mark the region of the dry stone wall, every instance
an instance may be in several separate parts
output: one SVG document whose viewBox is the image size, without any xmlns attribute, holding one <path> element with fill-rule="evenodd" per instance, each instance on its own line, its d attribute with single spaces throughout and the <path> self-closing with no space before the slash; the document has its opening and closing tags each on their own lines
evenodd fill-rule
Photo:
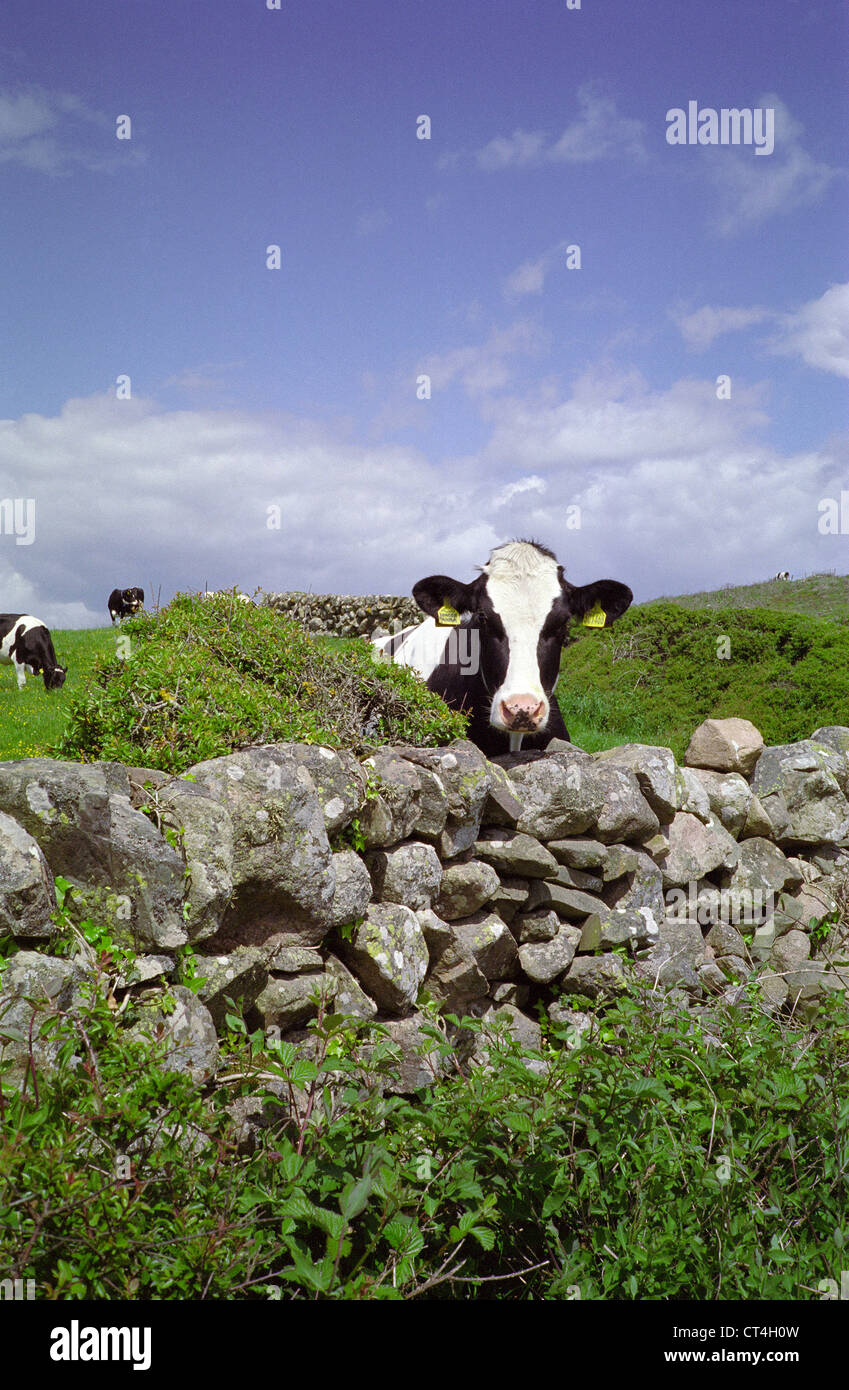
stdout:
<svg viewBox="0 0 849 1390">
<path fill-rule="evenodd" d="M 266 593 L 261 601 L 285 616 L 299 622 L 313 633 L 343 637 L 370 637 L 376 629 L 392 631 L 396 622 L 404 627 L 421 621 L 424 615 L 411 598 L 388 595 L 347 596 L 300 592 Z"/>
<path fill-rule="evenodd" d="M 431 1079 L 417 1051 L 426 997 L 445 1013 L 491 1018 L 504 1011 L 517 1038 L 538 1043 L 540 1007 L 578 1039 L 591 1022 L 579 1003 L 630 989 L 674 993 L 692 1011 L 707 1016 L 716 1000 L 810 1016 L 824 996 L 848 986 L 849 727 L 829 726 L 794 744 L 765 748 L 758 731 L 744 720 L 717 720 L 699 726 L 679 767 L 669 748 L 632 744 L 591 755 L 567 743 L 491 761 L 466 740 L 445 748 L 383 747 L 362 762 L 346 751 L 296 744 L 259 746 L 201 763 L 179 777 L 108 762 L 84 765 L 37 759 L 0 763 L 0 932 L 19 947 L 6 961 L 0 981 L 0 1060 L 11 1061 L 11 1079 L 23 1080 L 32 1016 L 36 1065 L 50 1068 L 52 1043 L 38 1031 L 50 1007 L 73 1009 L 93 968 L 90 955 L 55 956 L 56 877 L 71 882 L 71 912 L 98 922 L 134 951 L 129 964 L 110 978 L 115 1000 L 133 997 L 136 1032 L 158 1022 L 171 1038 L 171 1064 L 205 1083 L 215 1076 L 226 998 L 239 1001 L 250 1026 L 308 1045 L 305 1026 L 320 1007 L 384 1023 L 403 1057 L 401 1088 L 414 1089 Z M 197 994 L 177 983 L 177 951 L 191 942 L 203 982 Z M 845 914 L 826 930 L 815 925 L 837 909 Z"/>
</svg>

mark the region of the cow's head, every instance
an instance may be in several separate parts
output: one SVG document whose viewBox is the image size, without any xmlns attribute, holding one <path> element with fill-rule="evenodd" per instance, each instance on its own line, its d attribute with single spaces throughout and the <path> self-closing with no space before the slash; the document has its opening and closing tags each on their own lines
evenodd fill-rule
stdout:
<svg viewBox="0 0 849 1390">
<path fill-rule="evenodd" d="M 561 651 L 572 619 L 581 619 L 599 605 L 608 624 L 626 611 L 634 596 L 627 586 L 614 580 L 602 580 L 580 587 L 567 582 L 553 552 L 533 542 L 515 540 L 495 549 L 477 579 L 469 585 L 442 575 L 431 576 L 416 583 L 412 594 L 421 609 L 434 618 L 444 604 L 458 611 L 480 634 L 480 674 L 490 705 L 490 724 L 505 733 L 543 733 L 549 717 L 550 700 L 559 672 Z"/>
<path fill-rule="evenodd" d="M 57 665 L 50 670 L 45 666 L 42 671 L 45 688 L 49 690 L 61 689 L 66 679 L 67 673 L 67 669 Z"/>
<path fill-rule="evenodd" d="M 144 591 L 139 588 L 135 587 L 122 591 L 122 598 L 124 605 L 132 609 L 134 613 L 144 604 Z"/>
</svg>

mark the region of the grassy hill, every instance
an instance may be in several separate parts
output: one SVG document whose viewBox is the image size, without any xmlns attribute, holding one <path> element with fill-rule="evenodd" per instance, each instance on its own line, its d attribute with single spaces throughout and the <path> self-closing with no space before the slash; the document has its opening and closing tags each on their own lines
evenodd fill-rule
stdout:
<svg viewBox="0 0 849 1390">
<path fill-rule="evenodd" d="M 610 630 L 582 633 L 564 652 L 558 700 L 573 741 L 591 751 L 628 741 L 666 744 L 681 758 L 693 729 L 705 718 L 739 716 L 752 720 L 769 744 L 805 739 L 820 724 L 849 724 L 849 624 L 760 608 L 690 608 L 659 601 L 630 609 Z"/>
<path fill-rule="evenodd" d="M 727 585 L 718 590 L 658 598 L 654 603 L 673 603 L 688 609 L 760 608 L 781 612 L 796 613 L 839 622 L 849 622 L 849 575 L 838 575 L 833 572 L 823 572 L 795 580 L 783 581 L 771 580 L 744 586 Z"/>
</svg>

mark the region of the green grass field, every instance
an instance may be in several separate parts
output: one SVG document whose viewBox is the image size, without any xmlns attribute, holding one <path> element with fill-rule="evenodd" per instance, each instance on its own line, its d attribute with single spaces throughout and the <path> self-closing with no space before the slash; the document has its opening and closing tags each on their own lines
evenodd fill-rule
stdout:
<svg viewBox="0 0 849 1390">
<path fill-rule="evenodd" d="M 107 628 L 51 631 L 58 661 L 68 667 L 68 677 L 60 691 L 46 692 L 41 676 L 35 677 L 28 673 L 24 690 L 18 691 L 14 670 L 11 666 L 0 666 L 0 759 L 7 760 L 41 755 L 61 736 L 72 696 L 86 681 L 98 656 L 115 654 L 117 629 Z"/>
<path fill-rule="evenodd" d="M 51 751 L 63 734 L 72 697 L 85 683 L 98 657 L 114 654 L 117 629 L 52 630 L 58 659 L 70 669 L 65 684 L 59 692 L 46 692 L 41 678 L 28 675 L 25 689 L 19 693 L 12 668 L 0 667 L 0 761 L 43 755 L 56 756 Z M 620 717 L 614 729 L 610 724 L 609 700 L 601 699 L 593 692 L 575 690 L 570 707 L 569 729 L 574 741 L 593 752 L 627 741 L 647 741 L 637 737 L 645 722 L 644 716 L 636 708 L 623 725 Z M 351 644 L 344 638 L 325 638 L 325 643 L 331 650 L 342 651 Z"/>
</svg>

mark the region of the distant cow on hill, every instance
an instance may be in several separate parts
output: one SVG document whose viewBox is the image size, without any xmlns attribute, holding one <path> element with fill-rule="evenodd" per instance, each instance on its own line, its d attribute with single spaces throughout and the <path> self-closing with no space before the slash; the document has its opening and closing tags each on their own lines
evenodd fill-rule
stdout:
<svg viewBox="0 0 849 1390">
<path fill-rule="evenodd" d="M 144 604 L 145 595 L 143 589 L 136 587 L 124 589 L 114 589 L 109 597 L 108 608 L 113 626 L 116 621 L 134 615 Z"/>
<path fill-rule="evenodd" d="M 776 574 L 775 580 L 779 580 L 790 581 L 790 571 L 783 571 Z"/>
<path fill-rule="evenodd" d="M 65 681 L 68 669 L 58 664 L 50 633 L 43 621 L 29 614 L 0 614 L 0 663 L 12 665 L 15 669 L 19 691 L 24 688 L 27 668 L 33 675 L 42 674 L 46 690 L 60 689 Z"/>
<path fill-rule="evenodd" d="M 632 602 L 633 594 L 625 584 L 607 578 L 581 587 L 570 584 L 552 551 L 532 541 L 515 541 L 497 547 L 471 585 L 440 574 L 423 579 L 413 587 L 413 597 L 428 619 L 388 638 L 373 639 L 378 654 L 418 671 L 432 690 L 441 695 L 450 707 L 472 713 L 467 736 L 489 756 L 527 748 L 544 749 L 553 737 L 569 738 L 554 692 L 559 675 L 561 651 L 573 619 L 599 628 L 620 617 Z"/>
</svg>

